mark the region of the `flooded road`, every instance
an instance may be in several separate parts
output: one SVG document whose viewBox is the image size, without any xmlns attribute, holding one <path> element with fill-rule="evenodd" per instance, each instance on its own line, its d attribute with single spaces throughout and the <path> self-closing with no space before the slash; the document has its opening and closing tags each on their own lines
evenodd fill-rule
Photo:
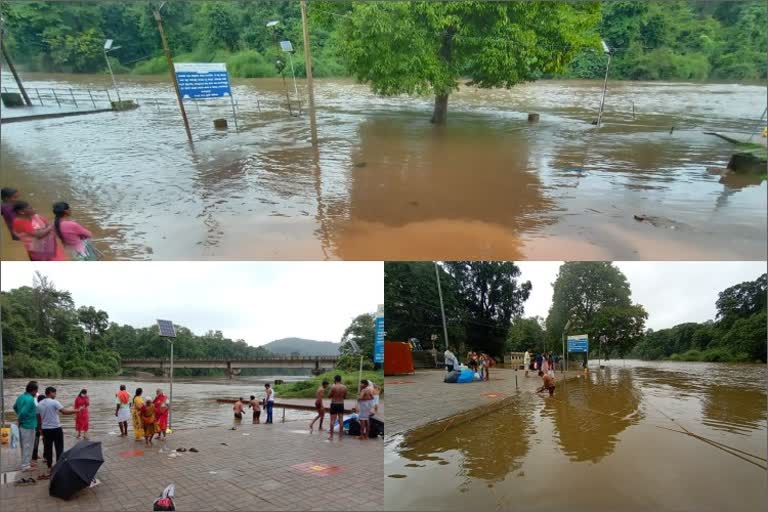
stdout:
<svg viewBox="0 0 768 512">
<path fill-rule="evenodd" d="M 409 444 L 408 438 L 390 440 L 385 456 L 386 510 L 697 510 L 760 510 L 768 500 L 766 477 L 768 381 L 765 365 L 736 365 L 697 363 L 653 363 L 627 361 L 625 368 L 619 361 L 588 377 L 561 382 L 552 399 L 523 393 L 506 408 Z M 687 435 L 684 430 L 697 434 L 700 438 Z"/>
<path fill-rule="evenodd" d="M 236 398 L 240 396 L 247 399 L 252 395 L 263 398 L 264 382 L 272 382 L 276 378 L 288 381 L 303 380 L 303 377 L 256 377 L 235 379 L 229 382 L 222 379 L 174 379 L 173 396 L 174 407 L 173 420 L 173 429 L 186 429 L 232 424 L 232 404 L 220 404 L 215 401 L 220 398 Z M 57 387 L 57 399 L 66 407 L 72 407 L 80 389 L 87 388 L 90 399 L 90 428 L 92 432 L 114 434 L 119 432 L 115 416 L 115 396 L 121 384 L 125 384 L 132 397 L 137 387 L 143 388 L 145 398 L 154 398 L 156 389 L 160 387 L 168 396 L 170 383 L 144 379 L 106 380 L 54 379 L 40 378 L 39 382 L 41 394 L 47 386 Z M 4 393 L 6 414 L 9 419 L 13 416 L 13 405 L 17 397 L 22 393 L 29 379 L 4 379 Z M 313 417 L 313 413 L 286 409 L 286 421 Z M 74 432 L 74 415 L 61 415 L 61 421 L 66 431 Z M 277 422 L 282 418 L 282 409 L 274 413 Z"/>
<path fill-rule="evenodd" d="M 464 87 L 450 99 L 448 126 L 430 125 L 431 98 L 380 98 L 348 80 L 319 80 L 317 86 L 319 149 L 311 149 L 307 116 L 289 117 L 281 82 L 274 79 L 234 80 L 240 132 L 233 130 L 231 107 L 226 99 L 188 104 L 195 145 L 190 148 L 166 77 L 119 77 L 122 98 L 137 98 L 142 107 L 134 111 L 4 124 L 0 149 L 0 176 L 3 186 L 14 186 L 46 213 L 54 199 L 69 201 L 75 217 L 96 233 L 96 244 L 109 259 L 552 259 L 567 254 L 570 259 L 764 259 L 768 187 L 765 181 L 739 181 L 714 175 L 709 169 L 725 167 L 734 146 L 703 131 L 715 131 L 746 139 L 766 105 L 765 87 L 752 85 L 621 82 L 609 83 L 604 124 L 597 133 L 593 126 L 603 82 L 577 81 L 542 81 L 505 90 L 481 90 Z M 27 87 L 106 87 L 108 76 L 26 75 Z M 23 252 L 2 233 L 2 259 L 23 259 Z M 214 131 L 211 121 L 218 116 L 230 119 L 230 131 Z M 528 124 L 527 112 L 541 113 L 540 123 Z M 652 216 L 656 222 L 638 222 L 634 215 Z"/>
</svg>

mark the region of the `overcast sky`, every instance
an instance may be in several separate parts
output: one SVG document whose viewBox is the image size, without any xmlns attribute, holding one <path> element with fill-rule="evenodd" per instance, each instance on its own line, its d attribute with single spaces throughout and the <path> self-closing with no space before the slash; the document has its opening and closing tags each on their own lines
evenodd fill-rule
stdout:
<svg viewBox="0 0 768 512">
<path fill-rule="evenodd" d="M 221 330 L 226 337 L 245 340 L 248 344 L 256 346 L 281 338 L 292 337 L 338 342 L 353 318 L 362 313 L 375 312 L 378 305 L 383 303 L 383 264 L 379 262 L 104 262 L 97 263 L 63 262 L 55 263 L 3 262 L 0 286 L 3 291 L 31 284 L 35 270 L 39 270 L 53 281 L 57 288 L 70 291 L 77 306 L 90 305 L 108 312 L 111 321 L 141 327 L 152 325 L 157 318 L 169 319 L 199 335 L 209 330 Z"/>
<path fill-rule="evenodd" d="M 671 327 L 682 322 L 701 322 L 715 318 L 716 310 L 715 303 L 719 292 L 735 284 L 754 279 L 766 272 L 766 262 L 616 262 L 616 266 L 624 273 L 629 282 L 633 301 L 644 306 L 649 315 L 646 326 L 655 330 Z M 531 280 L 533 287 L 529 300 L 525 304 L 525 316 L 540 316 L 546 319 L 552 299 L 553 285 L 562 262 L 515 262 L 521 269 L 523 280 Z"/>
</svg>

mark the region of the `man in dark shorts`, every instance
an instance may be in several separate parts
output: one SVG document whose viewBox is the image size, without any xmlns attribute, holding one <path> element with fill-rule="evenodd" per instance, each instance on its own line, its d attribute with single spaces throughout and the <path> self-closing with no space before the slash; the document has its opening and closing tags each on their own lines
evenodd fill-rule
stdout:
<svg viewBox="0 0 768 512">
<path fill-rule="evenodd" d="M 243 400 L 241 396 L 235 403 L 233 407 L 234 415 L 234 421 L 231 430 L 236 430 L 237 426 L 241 424 L 243 416 L 243 409 L 244 411 Z"/>
<path fill-rule="evenodd" d="M 310 432 L 313 432 L 313 428 L 316 421 L 319 419 L 319 431 L 323 431 L 323 423 L 325 412 L 323 404 L 323 399 L 325 395 L 325 392 L 329 385 L 329 383 L 327 380 L 323 380 L 321 386 L 317 388 L 316 393 L 315 407 L 318 415 L 314 418 L 310 424 Z"/>
<path fill-rule="evenodd" d="M 331 424 L 330 431 L 330 438 L 332 439 L 336 422 L 338 419 L 339 425 L 339 436 L 341 437 L 343 433 L 343 429 L 344 401 L 347 396 L 347 390 L 346 386 L 342 384 L 342 379 L 340 375 L 336 375 L 334 378 L 334 383 L 330 390 L 329 395 L 331 400 L 330 409 L 330 420 Z"/>
<path fill-rule="evenodd" d="M 253 424 L 260 424 L 260 418 L 261 410 L 260 403 L 253 394 L 250 397 L 249 408 L 253 409 Z"/>
<path fill-rule="evenodd" d="M 537 394 L 545 390 L 549 390 L 549 396 L 553 396 L 555 388 L 555 378 L 551 375 L 547 373 L 547 374 L 540 370 L 538 374 L 543 380 L 543 386 L 537 390 Z"/>
</svg>

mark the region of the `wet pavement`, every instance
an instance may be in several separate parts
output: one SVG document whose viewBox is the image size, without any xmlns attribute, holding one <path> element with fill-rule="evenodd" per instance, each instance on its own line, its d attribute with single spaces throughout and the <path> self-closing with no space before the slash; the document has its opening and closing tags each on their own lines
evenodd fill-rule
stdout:
<svg viewBox="0 0 768 512">
<path fill-rule="evenodd" d="M 592 124 L 603 83 L 586 81 L 543 81 L 499 91 L 464 88 L 451 98 L 448 126 L 436 127 L 429 124 L 430 98 L 380 98 L 348 80 L 319 80 L 317 86 L 319 149 L 310 147 L 307 116 L 290 117 L 279 79 L 234 80 L 240 130 L 216 131 L 212 126 L 213 117 L 233 118 L 229 103 L 215 100 L 188 104 L 195 144 L 189 147 L 166 77 L 120 77 L 123 98 L 138 98 L 141 107 L 135 111 L 11 124 L 2 130 L 0 177 L 3 185 L 16 187 L 45 214 L 54 200 L 68 200 L 74 216 L 96 234 L 96 244 L 108 259 L 371 259 L 556 259 L 567 253 L 570 259 L 765 259 L 768 202 L 765 181 L 724 179 L 712 171 L 725 167 L 734 146 L 703 131 L 715 131 L 746 139 L 765 106 L 764 87 L 752 85 L 621 82 L 610 83 L 604 125 L 597 132 Z M 29 87 L 105 87 L 107 76 L 28 75 Z M 2 259 L 24 259 L 23 251 L 2 232 Z M 540 112 L 541 122 L 529 125 L 526 112 Z M 659 223 L 637 222 L 635 215 L 654 216 Z"/>
<path fill-rule="evenodd" d="M 588 379 L 582 377 L 560 382 L 553 398 L 523 392 L 508 399 L 502 408 L 448 428 L 433 423 L 388 440 L 385 456 L 385 510 L 464 510 L 471 507 L 493 510 L 713 510 L 757 510 L 766 502 L 767 405 L 766 386 L 768 382 L 764 365 L 738 365 L 698 363 L 651 363 L 635 361 L 610 362 L 605 370 L 593 369 Z M 407 385 L 391 385 L 390 394 L 400 392 L 399 403 L 409 394 Z M 410 410 L 419 410 L 418 394 L 411 394 Z M 398 418 L 390 407 L 390 423 Z"/>
<path fill-rule="evenodd" d="M 105 461 L 97 475 L 101 485 L 82 491 L 69 502 L 48 496 L 47 481 L 40 481 L 34 486 L 17 487 L 10 483 L 0 485 L 0 496 L 3 510 L 48 512 L 118 510 L 138 511 L 151 509 L 154 500 L 169 483 L 176 484 L 176 510 L 194 511 L 229 510 L 381 510 L 383 500 L 382 441 L 363 441 L 350 437 L 330 442 L 326 433 L 309 434 L 303 423 L 289 422 L 284 424 L 252 425 L 246 423 L 237 431 L 220 428 L 208 428 L 174 432 L 169 438 L 165 452 L 160 452 L 163 443 L 155 442 L 154 448 L 146 449 L 142 442 L 134 442 L 131 431 L 129 439 L 95 434 L 91 439 L 103 442 Z M 2 447 L 4 466 L 18 460 L 18 451 Z M 184 452 L 172 458 L 169 451 L 181 447 L 198 449 L 199 453 Z M 70 434 L 65 439 L 65 449 L 76 442 Z"/>
</svg>

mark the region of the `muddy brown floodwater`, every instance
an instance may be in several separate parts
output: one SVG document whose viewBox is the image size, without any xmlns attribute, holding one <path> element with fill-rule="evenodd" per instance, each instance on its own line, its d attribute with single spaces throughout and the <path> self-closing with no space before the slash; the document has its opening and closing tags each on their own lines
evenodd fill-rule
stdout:
<svg viewBox="0 0 768 512">
<path fill-rule="evenodd" d="M 610 363 L 605 370 L 559 384 L 553 399 L 522 393 L 511 406 L 412 443 L 402 438 L 389 439 L 385 459 L 385 510 L 676 510 L 680 511 L 761 510 L 768 501 L 766 480 L 768 381 L 765 365 L 737 365 L 694 363 L 652 363 L 631 361 Z M 685 428 L 710 442 L 683 434 Z M 730 454 L 710 443 L 730 447 Z"/>
<path fill-rule="evenodd" d="M 234 80 L 234 93 L 239 105 L 239 132 L 213 130 L 212 118 L 232 116 L 225 99 L 188 104 L 195 144 L 190 149 L 166 77 L 120 76 L 122 98 L 139 98 L 141 107 L 134 111 L 16 123 L 2 126 L 0 175 L 3 186 L 15 186 L 45 213 L 57 198 L 70 201 L 75 216 L 96 233 L 97 245 L 109 259 L 552 259 L 747 259 L 766 259 L 767 183 L 724 179 L 712 172 L 725 166 L 734 148 L 729 143 L 702 132 L 715 131 L 746 139 L 766 105 L 763 85 L 610 82 L 603 127 L 597 133 L 592 125 L 603 83 L 588 81 L 542 81 L 505 90 L 481 90 L 465 87 L 451 98 L 448 126 L 436 127 L 429 124 L 430 98 L 381 98 L 349 80 L 319 80 L 317 86 L 319 149 L 310 147 L 307 116 L 289 117 L 279 79 Z M 102 76 L 26 74 L 28 88 L 106 87 L 109 78 Z M 16 260 L 25 256 L 3 230 L 2 258 Z M 538 124 L 527 123 L 528 111 L 542 114 Z M 638 222 L 634 215 L 652 216 L 655 222 Z"/>
<path fill-rule="evenodd" d="M 242 397 L 246 399 L 253 395 L 260 399 L 264 396 L 264 384 L 277 378 L 287 381 L 300 380 L 304 377 L 280 377 L 269 376 L 236 379 L 230 382 L 222 379 L 174 379 L 173 398 L 174 405 L 173 420 L 173 429 L 185 429 L 207 427 L 219 425 L 232 425 L 232 404 L 217 403 L 217 399 Z M 169 395 L 169 382 L 154 381 L 149 379 L 97 380 L 39 378 L 41 394 L 47 386 L 57 387 L 57 399 L 66 407 L 73 406 L 75 398 L 81 389 L 86 388 L 90 397 L 89 420 L 91 431 L 116 435 L 119 431 L 115 417 L 115 396 L 120 384 L 125 384 L 132 397 L 137 387 L 143 387 L 143 397 L 154 397 L 158 387 Z M 5 379 L 4 384 L 5 407 L 8 418 L 14 417 L 12 408 L 17 397 L 22 394 L 29 379 Z M 286 409 L 286 420 L 311 419 L 312 413 Z M 67 432 L 74 432 L 74 416 L 61 415 L 62 424 Z M 273 412 L 277 421 L 282 420 L 282 410 Z"/>
</svg>

